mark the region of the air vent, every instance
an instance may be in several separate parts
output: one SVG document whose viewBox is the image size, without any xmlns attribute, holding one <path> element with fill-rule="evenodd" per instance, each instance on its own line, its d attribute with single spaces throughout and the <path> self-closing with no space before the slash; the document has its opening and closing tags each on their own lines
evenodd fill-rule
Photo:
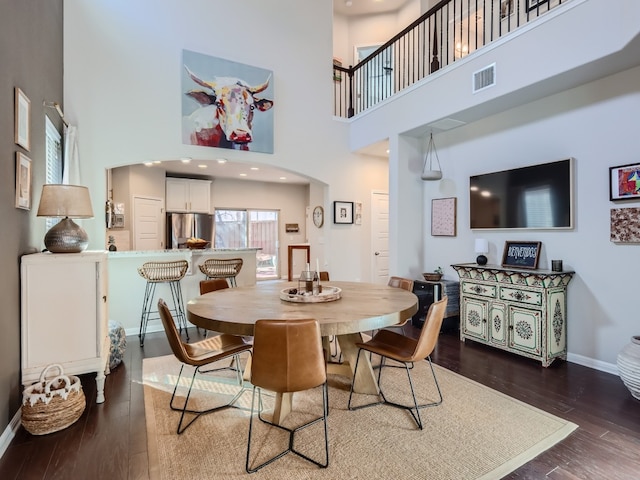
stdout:
<svg viewBox="0 0 640 480">
<path fill-rule="evenodd" d="M 487 88 L 494 86 L 496 80 L 495 63 L 473 73 L 473 93 L 476 93 Z"/>
</svg>

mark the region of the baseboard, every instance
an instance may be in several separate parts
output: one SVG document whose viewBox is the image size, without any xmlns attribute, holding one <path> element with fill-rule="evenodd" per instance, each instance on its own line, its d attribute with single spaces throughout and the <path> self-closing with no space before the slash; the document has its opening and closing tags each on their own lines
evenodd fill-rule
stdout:
<svg viewBox="0 0 640 480">
<path fill-rule="evenodd" d="M 581 355 L 568 353 L 567 357 L 567 361 L 581 365 L 587 367 L 608 373 L 618 376 L 619 375 L 617 365 L 593 359 L 594 358 L 586 357 Z"/>
<path fill-rule="evenodd" d="M 21 417 L 21 409 L 18 410 L 7 427 L 0 437 L 0 458 L 2 457 L 9 446 L 17 431 L 20 425 Z"/>
</svg>

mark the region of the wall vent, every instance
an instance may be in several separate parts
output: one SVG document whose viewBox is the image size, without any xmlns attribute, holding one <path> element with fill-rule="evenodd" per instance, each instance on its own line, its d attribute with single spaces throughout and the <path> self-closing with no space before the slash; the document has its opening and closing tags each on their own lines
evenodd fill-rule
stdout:
<svg viewBox="0 0 640 480">
<path fill-rule="evenodd" d="M 494 86 L 496 81 L 496 71 L 495 73 L 496 64 L 494 63 L 482 69 L 477 71 L 472 74 L 472 89 L 473 93 L 476 93 L 487 88 Z"/>
</svg>

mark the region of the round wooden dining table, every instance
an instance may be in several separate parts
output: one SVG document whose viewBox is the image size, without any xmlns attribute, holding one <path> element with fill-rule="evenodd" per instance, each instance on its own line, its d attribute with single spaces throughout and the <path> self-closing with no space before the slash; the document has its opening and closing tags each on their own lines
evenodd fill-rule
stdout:
<svg viewBox="0 0 640 480">
<path fill-rule="evenodd" d="M 407 290 L 371 283 L 330 281 L 323 285 L 325 293 L 332 286 L 341 290 L 339 299 L 325 302 L 300 303 L 281 299 L 281 291 L 298 288 L 298 283 L 275 280 L 260 282 L 253 286 L 239 287 L 219 290 L 198 296 L 187 303 L 188 320 L 193 324 L 205 329 L 223 333 L 252 336 L 256 319 L 291 319 L 314 318 L 319 322 L 321 333 L 327 346 L 329 336 L 336 335 L 342 354 L 343 362 L 339 364 L 328 363 L 328 372 L 351 376 L 356 392 L 373 394 L 378 393 L 377 383 L 367 354 L 361 357 L 356 379 L 353 377 L 358 351 L 356 343 L 362 341 L 362 333 L 404 323 L 418 311 L 418 297 Z M 276 395 L 276 405 L 273 420 L 278 423 L 291 409 L 292 395 Z"/>
</svg>

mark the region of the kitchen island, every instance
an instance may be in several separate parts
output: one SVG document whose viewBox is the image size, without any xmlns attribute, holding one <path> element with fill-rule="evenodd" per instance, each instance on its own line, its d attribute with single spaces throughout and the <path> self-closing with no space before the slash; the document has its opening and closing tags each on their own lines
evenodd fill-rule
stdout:
<svg viewBox="0 0 640 480">
<path fill-rule="evenodd" d="M 108 252 L 108 318 L 122 324 L 127 335 L 138 335 L 143 299 L 147 281 L 139 275 L 138 270 L 145 262 L 185 260 L 189 261 L 189 269 L 181 282 L 181 287 L 185 305 L 191 299 L 199 295 L 199 282 L 205 278 L 199 267 L 206 260 L 210 258 L 228 259 L 233 258 L 242 258 L 243 266 L 236 279 L 237 286 L 253 286 L 256 282 L 256 254 L 261 248 L 221 249 L 184 249 L 164 250 Z M 167 284 L 158 284 L 154 304 L 161 297 L 171 305 L 171 294 Z M 149 320 L 147 332 L 162 331 L 160 319 Z"/>
</svg>

